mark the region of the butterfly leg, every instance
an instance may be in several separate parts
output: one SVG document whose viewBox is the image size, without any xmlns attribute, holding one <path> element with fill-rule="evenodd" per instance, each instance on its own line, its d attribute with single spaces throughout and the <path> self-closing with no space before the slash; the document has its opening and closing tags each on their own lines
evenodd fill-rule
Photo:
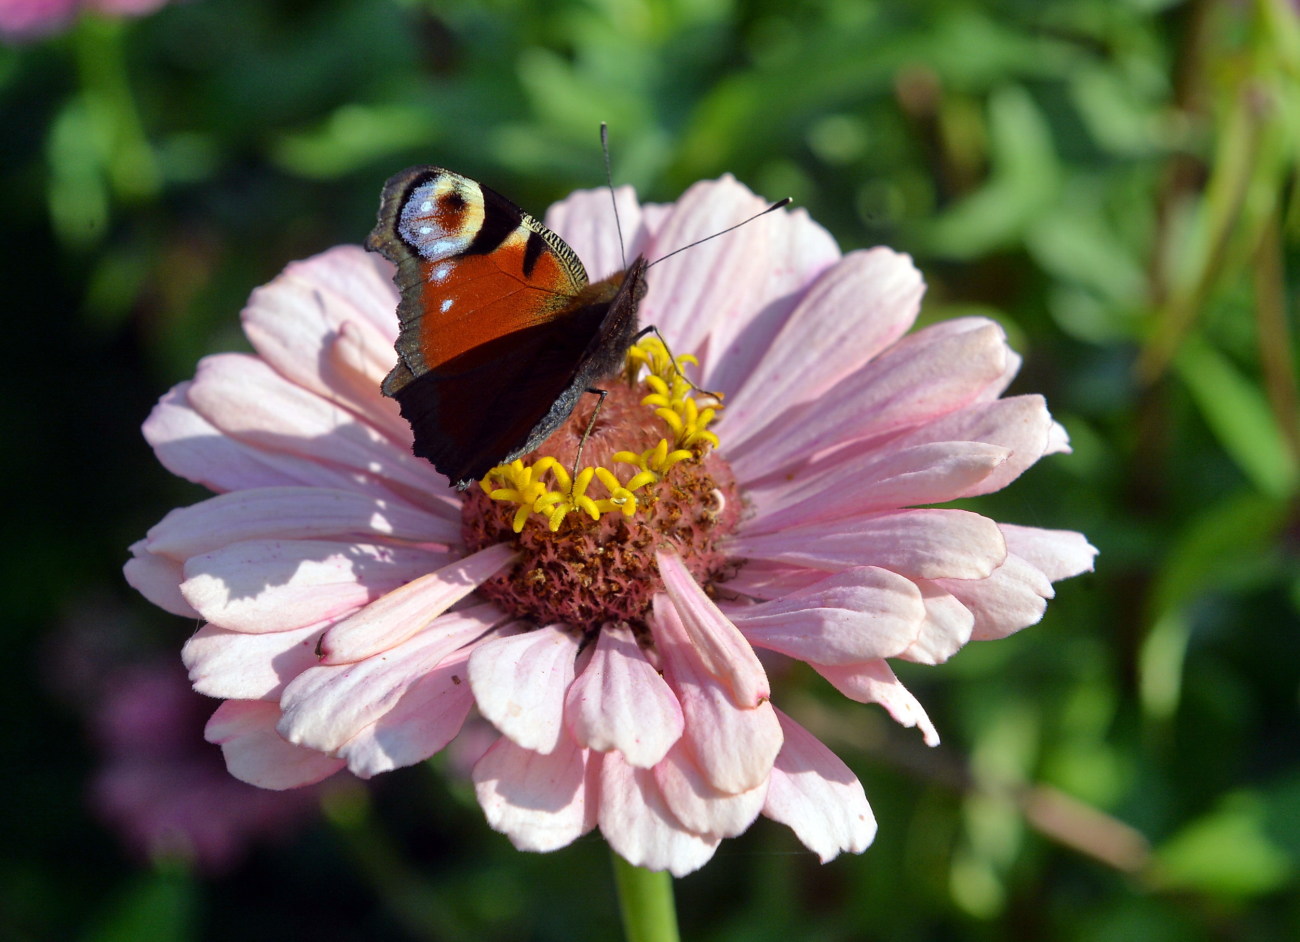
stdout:
<svg viewBox="0 0 1300 942">
<path fill-rule="evenodd" d="M 572 469 L 571 480 L 576 482 L 581 464 L 581 457 L 583 449 L 589 437 L 593 432 L 597 417 L 609 392 L 605 389 L 587 388 L 585 392 L 599 396 L 599 400 L 596 405 L 578 444 Z"/>
</svg>

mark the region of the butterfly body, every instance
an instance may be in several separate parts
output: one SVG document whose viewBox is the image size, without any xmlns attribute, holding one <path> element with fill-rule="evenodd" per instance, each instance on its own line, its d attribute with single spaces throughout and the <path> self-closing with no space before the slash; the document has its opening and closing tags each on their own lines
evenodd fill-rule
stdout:
<svg viewBox="0 0 1300 942">
<path fill-rule="evenodd" d="M 383 193 L 378 221 L 366 244 L 398 266 L 394 280 L 400 291 L 398 361 L 382 385 L 383 394 L 395 398 L 414 433 L 413 449 L 462 489 L 492 468 L 537 448 L 569 415 L 586 389 L 619 371 L 638 330 L 637 307 L 646 290 L 646 260 L 638 257 L 627 270 L 591 284 L 577 255 L 556 234 L 501 195 L 461 175 L 436 167 L 413 167 L 389 179 Z"/>
</svg>

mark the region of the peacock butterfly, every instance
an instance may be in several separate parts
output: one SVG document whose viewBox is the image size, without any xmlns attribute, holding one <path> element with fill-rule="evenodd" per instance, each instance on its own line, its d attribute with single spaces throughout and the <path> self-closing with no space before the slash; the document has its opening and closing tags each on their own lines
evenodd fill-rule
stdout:
<svg viewBox="0 0 1300 942">
<path fill-rule="evenodd" d="M 413 450 L 462 490 L 492 469 L 540 446 L 571 414 L 580 396 L 595 383 L 618 372 L 638 330 L 637 307 L 645 293 L 647 261 L 638 256 L 626 270 L 592 284 L 575 252 L 557 235 L 500 194 L 468 178 L 437 166 L 412 167 L 390 178 L 384 189 L 377 223 L 365 245 L 397 265 L 394 281 L 400 291 L 397 363 L 381 385 L 383 394 L 396 399 L 414 434 Z"/>
</svg>

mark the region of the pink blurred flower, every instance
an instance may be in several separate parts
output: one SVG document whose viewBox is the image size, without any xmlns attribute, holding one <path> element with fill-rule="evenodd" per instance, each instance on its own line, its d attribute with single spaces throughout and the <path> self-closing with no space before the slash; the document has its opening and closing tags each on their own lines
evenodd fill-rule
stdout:
<svg viewBox="0 0 1300 942">
<path fill-rule="evenodd" d="M 242 318 L 257 355 L 216 355 L 162 399 L 143 429 L 164 466 L 221 494 L 170 514 L 134 546 L 126 577 L 151 600 L 175 613 L 207 620 L 184 648 L 196 690 L 225 700 L 207 726 L 234 776 L 271 789 L 303 786 L 346 767 L 362 778 L 419 761 L 448 745 L 474 707 L 502 734 L 473 767 L 478 797 L 491 825 L 524 850 L 555 850 L 595 827 L 631 863 L 680 875 L 706 863 L 722 838 L 742 833 L 760 813 L 786 824 L 823 860 L 870 845 L 876 825 L 859 780 L 828 748 L 775 707 L 756 647 L 807 662 L 850 699 L 877 703 L 936 743 L 934 726 L 887 665 L 890 657 L 935 665 L 973 639 L 999 638 L 1040 620 L 1055 581 L 1090 569 L 1094 551 L 1080 534 L 998 524 L 973 512 L 929 506 L 1002 489 L 1042 456 L 1068 447 L 1039 396 L 1000 397 L 1019 364 L 996 323 L 971 317 L 905 334 L 917 315 L 924 284 L 908 258 L 883 248 L 841 255 L 826 232 L 798 211 L 771 216 L 656 266 L 640 314 L 679 351 L 699 354 L 701 387 L 727 392 L 718 449 L 662 484 L 646 515 L 584 529 L 575 519 L 553 534 L 534 519 L 518 537 L 491 521 L 492 502 L 474 488 L 463 496 L 409 450 L 410 431 L 377 387 L 394 360 L 396 295 L 383 260 L 345 246 L 295 264 L 253 296 Z M 638 206 L 629 191 L 618 194 L 629 253 L 655 257 L 763 208 L 753 193 L 727 178 L 693 187 L 673 206 Z M 547 219 L 599 276 L 621 264 L 608 192 L 582 192 L 553 207 Z M 584 455 L 608 453 L 637 420 L 614 404 Z M 573 449 L 572 424 L 542 450 Z"/>
<path fill-rule="evenodd" d="M 320 787 L 278 793 L 257 788 L 232 778 L 200 737 L 209 709 L 204 698 L 194 694 L 179 663 L 145 653 L 128 613 L 112 600 L 94 597 L 80 601 L 46 652 L 47 685 L 86 718 L 99 761 L 89 781 L 89 805 L 135 855 L 145 859 L 182 858 L 207 873 L 219 873 L 237 864 L 253 843 L 286 836 L 312 819 L 319 809 Z"/>
<path fill-rule="evenodd" d="M 141 16 L 152 12 L 166 4 L 170 0 L 0 0 L 0 38 L 11 41 L 28 40 L 52 34 L 67 28 L 79 12 L 90 11 L 109 16 Z"/>
<path fill-rule="evenodd" d="M 314 817 L 319 809 L 319 788 L 272 793 L 229 777 L 206 751 L 195 749 L 204 711 L 181 672 L 168 664 L 151 664 L 128 669 L 114 677 L 95 714 L 95 731 L 105 759 L 92 780 L 92 802 L 96 810 L 135 852 L 146 858 L 183 857 L 208 872 L 226 871 L 242 857 L 252 842 L 286 836 Z"/>
</svg>

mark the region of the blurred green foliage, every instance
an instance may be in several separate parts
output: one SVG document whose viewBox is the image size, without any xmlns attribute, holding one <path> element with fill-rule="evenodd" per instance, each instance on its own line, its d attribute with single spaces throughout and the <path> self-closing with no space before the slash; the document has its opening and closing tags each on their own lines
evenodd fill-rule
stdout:
<svg viewBox="0 0 1300 942">
<path fill-rule="evenodd" d="M 929 283 L 925 320 L 980 311 L 1004 323 L 1027 362 L 1014 391 L 1044 391 L 1076 448 L 977 506 L 1000 520 L 1081 530 L 1102 550 L 1096 574 L 1064 584 L 1044 623 L 997 645 L 974 645 L 945 666 L 903 672 L 947 738 L 935 752 L 873 710 L 831 699 L 811 676 L 792 675 L 794 709 L 861 774 L 882 826 L 869 853 L 822 867 L 782 829 L 763 821 L 677 890 L 685 937 L 702 940 L 829 939 L 1271 940 L 1300 937 L 1300 600 L 1296 332 L 1300 222 L 1300 18 L 1286 0 L 809 0 L 480 0 L 191 0 L 134 21 L 85 17 L 63 36 L 0 48 L 1 263 L 11 346 L 3 376 L 6 640 L 20 667 L 5 688 L 0 934 L 11 939 L 607 939 L 618 933 L 607 859 L 595 838 L 546 858 L 518 854 L 485 826 L 463 781 L 418 768 L 333 799 L 321 823 L 211 879 L 174 862 L 134 862 L 86 811 L 84 788 L 97 760 L 74 710 L 50 697 L 50 640 L 73 618 L 155 650 L 175 651 L 191 627 L 152 609 L 120 583 L 125 548 L 170 507 L 202 496 L 157 467 L 137 430 L 153 400 L 207 352 L 244 347 L 236 315 L 248 293 L 292 259 L 365 236 L 384 179 L 408 163 L 437 162 L 486 181 L 531 209 L 604 179 L 595 128 L 610 122 L 615 176 L 651 200 L 670 200 L 695 179 L 730 172 L 770 198 L 791 194 L 849 249 L 883 242 L 914 254 Z"/>
</svg>

